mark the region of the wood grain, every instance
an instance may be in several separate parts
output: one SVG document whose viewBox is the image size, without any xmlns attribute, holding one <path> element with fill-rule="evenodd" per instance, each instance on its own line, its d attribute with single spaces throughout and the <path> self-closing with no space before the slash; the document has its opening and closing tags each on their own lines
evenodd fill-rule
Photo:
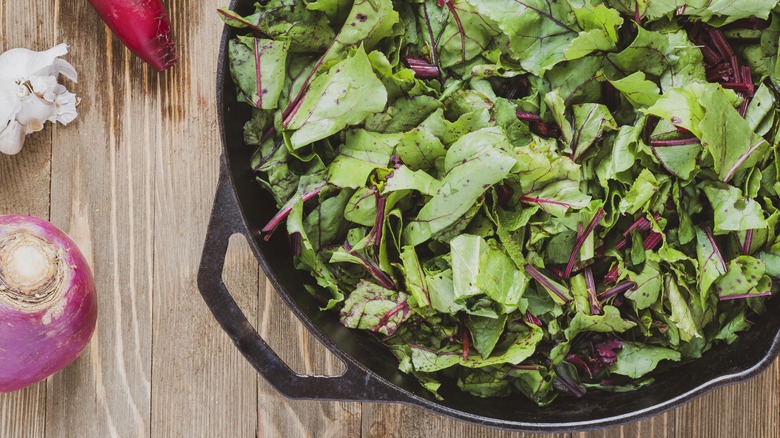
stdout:
<svg viewBox="0 0 780 438">
<path fill-rule="evenodd" d="M 70 367 L 44 382 L 22 391 L 0 395 L 0 437 L 305 437 L 533 437 L 537 435 L 505 432 L 456 421 L 409 406 L 389 404 L 295 401 L 282 397 L 251 368 L 215 322 L 196 290 L 196 274 L 218 172 L 219 143 L 214 82 L 221 24 L 214 9 L 228 2 L 167 1 L 182 62 L 172 70 L 159 74 L 147 68 L 115 40 L 84 1 L 39 0 L 34 2 L 0 1 L 0 51 L 19 46 L 43 50 L 61 41 L 70 44 L 69 59 L 82 75 L 78 84 L 68 84 L 82 98 L 77 121 L 68 127 L 51 126 L 31 137 L 20 156 L 0 156 L 0 213 L 26 213 L 48 218 L 71 234 L 90 260 L 99 287 L 99 328 L 86 352 Z M 676 410 L 625 426 L 575 434 L 546 435 L 561 438 L 733 436 L 774 437 L 780 432 L 780 368 L 775 364 L 771 370 L 748 382 L 720 389 Z M 222 279 L 259 332 L 295 371 L 306 374 L 338 374 L 344 367 L 311 336 L 272 290 L 242 236 L 232 237 Z"/>
<path fill-rule="evenodd" d="M 361 409 L 358 403 L 289 400 L 280 395 L 266 382 L 261 380 L 258 388 L 258 436 L 270 438 L 283 436 L 347 437 L 361 437 Z M 294 371 L 304 374 L 335 375 L 344 371 L 344 366 L 313 337 L 296 318 L 279 297 L 266 280 L 261 291 L 261 303 L 258 322 L 259 333 L 280 356 Z"/>
<path fill-rule="evenodd" d="M 158 94 L 149 98 L 159 105 L 159 113 L 152 114 L 161 135 L 153 142 L 155 194 L 154 199 L 154 227 L 153 336 L 152 435 L 168 437 L 235 437 L 254 436 L 256 427 L 256 374 L 217 325 L 197 291 L 196 275 L 218 173 L 219 144 L 216 118 L 215 81 L 220 23 L 215 10 L 217 3 L 175 0 L 166 2 L 171 16 L 181 60 L 176 67 L 162 75 L 149 75 L 159 81 Z M 247 255 L 231 257 L 225 276 L 235 278 L 235 290 L 251 292 L 237 295 L 237 301 L 252 319 L 257 300 L 257 266 Z"/>
<path fill-rule="evenodd" d="M 14 156 L 7 156 L 0 154 L 0 214 L 28 214 L 48 219 L 50 215 L 50 198 L 52 130 L 48 128 L 27 138 L 24 153 Z M 55 27 L 53 22 L 40 22 L 37 17 L 53 16 L 54 5 L 50 2 L 37 2 L 31 3 L 0 0 L 0 52 L 17 47 L 25 47 L 36 50 L 45 50 L 56 44 Z M 16 438 L 43 437 L 45 432 L 47 383 L 43 382 L 13 394 L 0 394 L 0 437 Z"/>
</svg>

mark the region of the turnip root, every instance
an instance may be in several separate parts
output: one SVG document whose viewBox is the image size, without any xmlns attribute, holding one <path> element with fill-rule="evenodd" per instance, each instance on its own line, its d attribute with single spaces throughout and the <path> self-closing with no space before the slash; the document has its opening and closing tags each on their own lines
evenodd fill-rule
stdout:
<svg viewBox="0 0 780 438">
<path fill-rule="evenodd" d="M 97 317 L 97 303 L 94 281 L 88 264 L 74 242 L 52 224 L 37 218 L 18 215 L 0 216 L 0 392 L 14 391 L 36 383 L 61 370 L 76 359 L 88 343 L 94 331 Z"/>
</svg>

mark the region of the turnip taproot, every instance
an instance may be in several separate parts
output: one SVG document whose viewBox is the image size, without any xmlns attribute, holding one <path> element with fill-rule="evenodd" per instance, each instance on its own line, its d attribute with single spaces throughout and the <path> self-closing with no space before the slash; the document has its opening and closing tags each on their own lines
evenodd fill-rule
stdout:
<svg viewBox="0 0 780 438">
<path fill-rule="evenodd" d="M 0 392 L 14 391 L 36 383 L 59 371 L 75 360 L 87 345 L 95 329 L 97 316 L 97 303 L 94 281 L 86 260 L 73 241 L 53 225 L 41 219 L 18 215 L 0 216 Z"/>
<path fill-rule="evenodd" d="M 89 2 L 112 31 L 130 50 L 155 69 L 161 71 L 173 66 L 178 60 L 170 30 L 170 21 L 162 0 L 89 0 Z"/>
</svg>

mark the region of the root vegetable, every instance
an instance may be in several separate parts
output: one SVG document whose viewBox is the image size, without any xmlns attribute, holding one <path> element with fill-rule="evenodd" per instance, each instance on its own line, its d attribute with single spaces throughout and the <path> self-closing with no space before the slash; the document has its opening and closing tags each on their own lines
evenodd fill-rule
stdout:
<svg viewBox="0 0 780 438">
<path fill-rule="evenodd" d="M 94 281 L 86 261 L 74 242 L 52 224 L 37 218 L 18 215 L 0 216 L 0 392 L 14 391 L 36 383 L 61 370 L 76 359 L 86 346 L 96 328 L 97 305 Z"/>
<path fill-rule="evenodd" d="M 161 0 L 89 0 L 89 2 L 112 31 L 129 49 L 147 63 L 158 71 L 162 71 L 174 65 L 177 61 L 177 56 L 171 34 L 169 17 Z"/>
</svg>

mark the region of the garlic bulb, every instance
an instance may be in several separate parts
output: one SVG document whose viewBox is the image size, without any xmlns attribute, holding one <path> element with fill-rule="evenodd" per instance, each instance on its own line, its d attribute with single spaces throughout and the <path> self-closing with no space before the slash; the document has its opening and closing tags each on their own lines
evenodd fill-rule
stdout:
<svg viewBox="0 0 780 438">
<path fill-rule="evenodd" d="M 76 119 L 78 98 L 57 81 L 59 74 L 74 82 L 77 80 L 77 73 L 72 65 L 58 57 L 67 54 L 67 45 L 60 44 L 51 49 L 43 52 L 37 52 L 22 48 L 15 48 L 0 54 L 0 153 L 15 155 L 22 149 L 26 135 L 42 130 L 46 121 L 59 122 L 65 125 Z"/>
</svg>

